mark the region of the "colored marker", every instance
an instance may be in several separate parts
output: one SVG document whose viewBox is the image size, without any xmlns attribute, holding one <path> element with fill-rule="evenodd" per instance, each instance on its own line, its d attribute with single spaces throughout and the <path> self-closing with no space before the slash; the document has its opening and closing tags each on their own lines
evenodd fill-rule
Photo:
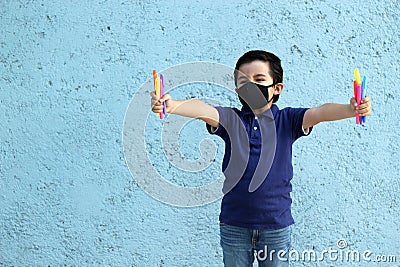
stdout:
<svg viewBox="0 0 400 267">
<path fill-rule="evenodd" d="M 361 103 L 362 95 L 362 88 L 361 84 L 360 73 L 358 68 L 355 68 L 354 70 L 355 82 L 354 80 L 355 94 L 355 98 L 358 105 L 362 104 Z M 360 114 L 356 114 L 356 124 L 361 124 Z"/>
<path fill-rule="evenodd" d="M 154 91 L 157 92 L 156 88 L 156 84 L 157 74 L 156 70 L 154 70 L 152 71 L 153 79 L 153 83 Z M 156 114 L 158 116 L 159 116 L 157 112 Z"/>
<path fill-rule="evenodd" d="M 365 99 L 366 95 L 366 76 L 364 76 L 361 84 L 362 95 L 362 99 Z M 361 116 L 361 124 L 366 122 L 366 116 Z"/>
<path fill-rule="evenodd" d="M 164 93 L 163 92 L 163 77 L 160 73 L 160 98 L 162 97 Z M 160 119 L 163 119 L 164 113 L 164 112 L 163 110 L 160 114 Z M 163 105 L 164 107 L 164 102 Z"/>
<path fill-rule="evenodd" d="M 157 76 L 157 74 L 156 70 L 153 70 L 152 74 L 153 72 L 153 74 L 154 90 L 155 88 L 155 84 Z"/>
<path fill-rule="evenodd" d="M 158 77 L 156 77 L 155 84 L 155 89 L 157 98 L 160 99 L 161 92 L 160 91 L 160 78 Z M 160 117 L 160 113 L 156 113 L 156 115 Z"/>
<path fill-rule="evenodd" d="M 152 72 L 153 76 L 153 80 L 154 90 L 158 99 L 160 99 L 164 94 L 164 79 L 162 74 L 160 74 L 159 78 L 155 69 Z M 163 111 L 160 113 L 156 113 L 156 116 L 159 116 L 161 120 L 162 119 L 166 113 L 166 104 L 167 103 L 163 102 Z"/>
<path fill-rule="evenodd" d="M 356 86 L 356 100 L 358 107 L 361 103 L 361 98 L 362 94 L 361 90 L 361 86 L 362 85 L 358 84 Z M 356 124 L 360 124 L 360 116 L 357 112 L 356 117 Z"/>
<path fill-rule="evenodd" d="M 357 97 L 357 93 L 356 89 L 357 83 L 355 79 L 353 83 L 354 91 L 354 96 L 355 100 Z"/>
<path fill-rule="evenodd" d="M 162 74 L 160 74 L 161 88 L 161 97 L 164 96 L 164 78 Z M 161 115 L 165 115 L 166 113 L 166 102 L 163 102 L 163 114 Z"/>
<path fill-rule="evenodd" d="M 357 103 L 357 83 L 355 79 L 353 83 L 354 87 L 354 97 Z M 359 116 L 356 112 L 356 124 L 360 123 L 359 122 Z"/>
<path fill-rule="evenodd" d="M 360 69 L 356 68 L 354 69 L 354 73 L 357 84 L 361 85 L 361 82 L 359 70 Z"/>
</svg>

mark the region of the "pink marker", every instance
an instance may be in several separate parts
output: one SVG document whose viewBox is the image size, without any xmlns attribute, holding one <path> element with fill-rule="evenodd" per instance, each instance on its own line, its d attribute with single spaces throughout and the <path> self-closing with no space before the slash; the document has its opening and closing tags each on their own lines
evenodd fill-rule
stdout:
<svg viewBox="0 0 400 267">
<path fill-rule="evenodd" d="M 361 84 L 357 84 L 356 87 L 356 99 L 357 105 L 360 105 L 361 104 L 362 90 Z M 358 114 L 356 114 L 356 124 L 360 124 L 360 115 Z"/>
</svg>

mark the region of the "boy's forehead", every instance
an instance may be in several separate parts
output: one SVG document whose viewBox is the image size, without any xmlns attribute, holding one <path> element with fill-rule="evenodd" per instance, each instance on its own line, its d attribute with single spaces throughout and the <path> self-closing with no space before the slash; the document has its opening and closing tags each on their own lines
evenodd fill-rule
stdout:
<svg viewBox="0 0 400 267">
<path fill-rule="evenodd" d="M 269 64 L 268 62 L 259 60 L 256 60 L 251 62 L 242 64 L 239 68 L 238 74 L 238 78 L 242 76 L 252 77 L 253 76 L 261 74 L 265 75 L 272 78 L 270 75 L 270 71 Z"/>
</svg>

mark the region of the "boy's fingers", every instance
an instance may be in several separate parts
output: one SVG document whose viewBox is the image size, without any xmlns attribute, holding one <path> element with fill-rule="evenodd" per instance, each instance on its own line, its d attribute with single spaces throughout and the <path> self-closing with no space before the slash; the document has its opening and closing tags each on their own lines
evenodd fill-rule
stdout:
<svg viewBox="0 0 400 267">
<path fill-rule="evenodd" d="M 155 97 L 155 99 L 152 95 L 151 103 L 151 107 L 153 112 L 158 113 L 162 112 L 163 106 L 160 100 Z"/>
<path fill-rule="evenodd" d="M 152 102 L 152 109 L 157 108 L 162 108 L 163 106 L 161 102 L 160 101 L 159 99 L 158 101 L 156 101 Z"/>
<path fill-rule="evenodd" d="M 369 115 L 371 113 L 372 109 L 370 105 L 366 104 L 364 104 L 360 105 L 357 109 L 357 113 L 361 115 Z"/>
<path fill-rule="evenodd" d="M 152 106 L 152 111 L 157 112 L 159 112 L 161 110 L 162 112 L 163 107 L 158 101 L 156 104 Z"/>
<path fill-rule="evenodd" d="M 370 107 L 370 103 L 368 102 L 363 102 L 365 103 L 361 103 L 358 107 L 358 109 L 364 109 Z"/>
<path fill-rule="evenodd" d="M 155 113 L 161 113 L 164 111 L 164 107 L 163 102 L 170 100 L 171 100 L 171 96 L 168 94 L 163 95 L 161 98 L 158 98 L 154 91 L 152 91 L 151 93 L 150 91 L 151 99 L 151 103 L 152 111 Z M 167 105 L 168 107 L 168 104 Z"/>
<path fill-rule="evenodd" d="M 361 100 L 361 103 L 369 103 L 370 102 L 370 98 L 371 97 L 367 96 L 365 98 Z"/>
<path fill-rule="evenodd" d="M 161 108 L 162 109 L 157 108 L 159 109 L 153 109 L 151 110 L 155 113 L 162 113 L 163 109 Z"/>
<path fill-rule="evenodd" d="M 370 98 L 368 95 L 366 98 L 362 99 L 361 103 L 357 108 L 357 110 L 360 112 L 364 112 L 372 109 L 371 108 Z"/>
<path fill-rule="evenodd" d="M 360 106 L 357 108 L 357 112 L 360 113 L 365 113 L 368 109 L 369 108 L 364 106 Z"/>
<path fill-rule="evenodd" d="M 371 97 L 367 96 L 363 99 L 362 99 L 359 105 L 356 102 L 354 98 L 351 99 L 351 103 L 356 111 L 358 115 L 369 115 L 371 112 L 372 108 L 371 107 L 370 98 Z"/>
</svg>

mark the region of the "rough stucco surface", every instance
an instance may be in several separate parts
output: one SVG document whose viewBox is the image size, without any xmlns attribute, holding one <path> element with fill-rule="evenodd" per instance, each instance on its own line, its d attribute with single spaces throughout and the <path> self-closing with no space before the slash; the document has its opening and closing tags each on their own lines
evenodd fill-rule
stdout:
<svg viewBox="0 0 400 267">
<path fill-rule="evenodd" d="M 348 103 L 352 93 L 353 68 L 358 67 L 368 78 L 368 89 L 373 101 L 374 112 L 365 126 L 356 126 L 353 119 L 317 125 L 311 136 L 298 141 L 294 147 L 293 212 L 296 222 L 292 230 L 293 248 L 322 250 L 336 247 L 337 239 L 344 238 L 348 243 L 348 248 L 362 251 L 369 249 L 376 254 L 397 255 L 397 263 L 321 262 L 298 262 L 293 266 L 400 266 L 399 192 L 400 188 L 398 85 L 400 55 L 399 30 L 400 4 L 396 1 L 202 1 L 27 1 L 1 0 L 0 5 L 0 204 L 0 266 L 222 266 L 222 252 L 219 245 L 218 219 L 220 200 L 207 205 L 194 208 L 178 208 L 158 202 L 138 187 L 125 164 L 122 148 L 121 132 L 126 108 L 138 88 L 149 79 L 153 67 L 161 70 L 181 63 L 193 61 L 211 61 L 233 66 L 240 55 L 250 49 L 266 49 L 281 56 L 285 73 L 285 89 L 279 101 L 279 106 L 312 107 L 328 102 Z M 186 174 L 172 168 L 158 170 L 169 180 L 191 186 L 210 182 L 218 173 L 222 151 L 220 139 L 212 138 L 218 147 L 216 160 L 209 172 L 201 174 Z M 208 136 L 203 123 L 194 121 L 189 124 L 198 134 L 190 134 L 190 129 L 182 129 L 181 152 L 189 158 L 199 157 L 198 144 Z M 238 105 L 236 98 L 209 87 L 196 86 L 170 92 L 176 98 L 198 96 L 218 99 L 228 105 Z M 160 122 L 152 116 L 148 122 L 149 129 L 157 129 Z M 155 150 L 148 154 L 155 161 L 162 160 L 162 154 Z M 137 109 L 149 109 L 149 103 L 144 103 Z"/>
</svg>

